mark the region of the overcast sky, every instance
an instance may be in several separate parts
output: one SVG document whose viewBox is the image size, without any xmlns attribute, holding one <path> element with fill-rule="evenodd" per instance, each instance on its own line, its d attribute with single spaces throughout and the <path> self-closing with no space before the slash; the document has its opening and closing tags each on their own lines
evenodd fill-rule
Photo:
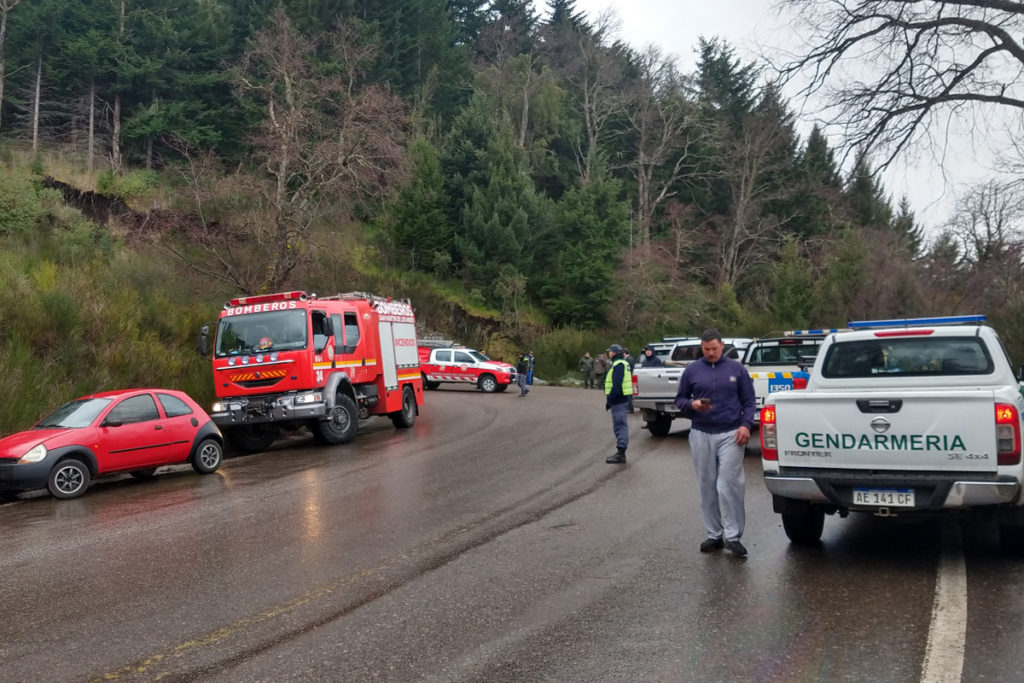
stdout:
<svg viewBox="0 0 1024 683">
<path fill-rule="evenodd" d="M 738 59 L 755 62 L 763 52 L 798 44 L 798 38 L 790 27 L 791 21 L 773 11 L 774 0 L 576 0 L 576 10 L 585 12 L 592 22 L 605 9 L 612 8 L 619 18 L 618 37 L 638 49 L 653 43 L 669 54 L 675 55 L 682 71 L 693 72 L 696 60 L 695 51 L 699 38 L 720 37 L 734 47 Z M 914 159 L 903 158 L 881 178 L 886 192 L 891 196 L 894 209 L 902 195 L 907 196 L 919 221 L 932 236 L 952 213 L 954 188 L 985 175 L 976 145 L 954 144 L 952 153 L 941 163 L 925 153 Z M 798 130 L 805 136 L 811 126 L 810 116 L 805 116 Z M 541 14 L 546 15 L 546 0 L 534 0 Z M 833 145 L 840 145 L 840 140 L 833 138 Z M 800 103 L 793 101 L 795 109 Z"/>
</svg>

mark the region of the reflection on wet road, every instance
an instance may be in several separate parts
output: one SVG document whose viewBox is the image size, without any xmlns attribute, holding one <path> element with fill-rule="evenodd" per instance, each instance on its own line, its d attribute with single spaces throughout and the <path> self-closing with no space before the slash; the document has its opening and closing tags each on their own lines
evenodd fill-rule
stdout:
<svg viewBox="0 0 1024 683">
<path fill-rule="evenodd" d="M 537 386 L 526 399 L 448 387 L 431 392 L 413 430 L 396 430 L 383 418 L 364 422 L 360 436 L 350 445 L 323 449 L 301 434 L 281 441 L 267 453 L 229 459 L 218 474 L 197 478 L 184 469 L 166 468 L 152 482 L 121 478 L 98 482 L 83 498 L 64 502 L 34 493 L 0 507 L 0 564 L 6 578 L 1 600 L 9 616 L 0 626 L 0 655 L 6 680 L 587 680 L 723 681 L 860 680 L 917 681 L 923 675 L 945 534 L 962 534 L 967 609 L 962 680 L 1012 680 L 1024 676 L 1024 658 L 1016 642 L 1024 626 L 1020 564 L 1000 557 L 993 530 L 950 521 L 909 523 L 863 517 L 827 520 L 822 546 L 791 548 L 761 482 L 759 460 L 747 457 L 748 559 L 696 551 L 702 535 L 686 435 L 651 438 L 634 414 L 628 465 L 605 465 L 614 441 L 600 392 Z"/>
</svg>

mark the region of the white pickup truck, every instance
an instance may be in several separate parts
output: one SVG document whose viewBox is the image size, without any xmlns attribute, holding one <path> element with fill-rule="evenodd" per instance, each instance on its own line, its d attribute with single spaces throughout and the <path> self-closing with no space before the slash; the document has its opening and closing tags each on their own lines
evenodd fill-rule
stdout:
<svg viewBox="0 0 1024 683">
<path fill-rule="evenodd" d="M 662 366 L 648 367 L 636 366 L 633 371 L 633 386 L 634 390 L 633 403 L 634 408 L 640 410 L 646 427 L 652 436 L 660 437 L 665 436 L 670 432 L 673 422 L 680 413 L 674 402 L 682 372 L 686 365 L 702 357 L 700 338 L 692 338 L 677 342 Z M 753 340 L 747 338 L 725 338 L 723 355 L 739 360 L 742 356 L 744 348 Z M 689 420 L 680 417 L 688 428 Z"/>
<path fill-rule="evenodd" d="M 770 393 L 761 412 L 760 434 L 764 480 L 788 538 L 797 545 L 819 542 L 825 514 L 863 512 L 883 517 L 972 512 L 999 523 L 1001 548 L 1010 555 L 1024 555 L 1024 468 L 1021 446 L 1023 399 L 1018 377 L 995 330 L 982 324 L 983 316 L 850 323 L 851 330 L 826 336 L 805 390 Z"/>
<path fill-rule="evenodd" d="M 755 339 L 746 349 L 743 360 L 752 379 L 755 391 L 756 406 L 759 411 L 768 395 L 777 391 L 805 389 L 809 378 L 809 369 L 813 364 L 818 351 L 826 333 L 839 330 L 802 330 L 785 333 L 782 337 L 768 337 Z M 759 420 L 759 412 L 755 416 L 755 421 Z"/>
</svg>

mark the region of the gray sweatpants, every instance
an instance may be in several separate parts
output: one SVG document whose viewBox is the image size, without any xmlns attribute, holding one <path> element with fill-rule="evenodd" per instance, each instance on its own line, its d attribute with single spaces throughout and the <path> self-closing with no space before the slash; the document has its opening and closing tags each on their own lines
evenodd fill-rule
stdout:
<svg viewBox="0 0 1024 683">
<path fill-rule="evenodd" d="M 744 447 L 735 442 L 735 430 L 717 434 L 711 434 L 691 428 L 689 439 L 699 489 L 702 518 L 709 538 L 724 538 L 728 540 L 739 540 L 743 534 L 745 523 L 744 494 L 745 490 L 745 476 L 743 467 Z"/>
</svg>

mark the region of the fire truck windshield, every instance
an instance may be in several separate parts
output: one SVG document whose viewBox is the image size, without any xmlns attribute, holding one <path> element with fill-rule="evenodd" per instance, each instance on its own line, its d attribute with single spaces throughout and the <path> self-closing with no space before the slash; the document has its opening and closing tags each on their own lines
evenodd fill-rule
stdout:
<svg viewBox="0 0 1024 683">
<path fill-rule="evenodd" d="M 306 348 L 308 338 L 306 312 L 302 309 L 255 313 L 226 317 L 220 320 L 217 332 L 215 355 L 219 357 L 268 351 L 279 351 Z"/>
</svg>

